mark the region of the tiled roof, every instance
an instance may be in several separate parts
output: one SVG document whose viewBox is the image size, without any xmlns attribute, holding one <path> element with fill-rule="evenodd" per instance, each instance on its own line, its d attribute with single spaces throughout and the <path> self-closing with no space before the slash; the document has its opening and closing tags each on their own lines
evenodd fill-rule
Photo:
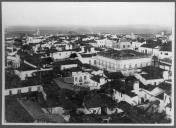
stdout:
<svg viewBox="0 0 176 128">
<path fill-rule="evenodd" d="M 173 86 L 169 83 L 163 82 L 159 84 L 158 87 L 162 89 L 162 91 L 163 89 L 165 93 L 169 95 L 171 95 L 172 87 Z"/>
<path fill-rule="evenodd" d="M 43 112 L 41 108 L 38 104 L 39 103 L 34 102 L 27 100 L 29 101 L 19 100 L 18 100 L 19 102 L 32 117 L 36 120 L 45 120 L 46 122 L 57 123 L 61 123 L 65 122 L 64 118 L 59 115 L 51 114 L 47 114 Z"/>
<path fill-rule="evenodd" d="M 160 51 L 170 51 L 171 53 L 172 49 L 172 42 L 169 42 L 167 43 L 162 44 L 161 48 L 160 46 Z"/>
<path fill-rule="evenodd" d="M 128 39 L 124 38 L 123 38 L 118 41 L 120 42 L 130 42 Z"/>
<path fill-rule="evenodd" d="M 88 64 L 82 64 L 81 67 L 88 69 L 93 69 L 91 70 L 97 71 L 100 69 L 95 66 Z"/>
<path fill-rule="evenodd" d="M 165 62 L 171 64 L 172 64 L 172 59 L 168 58 L 162 58 L 164 59 L 160 59 L 161 64 L 163 62 Z"/>
<path fill-rule="evenodd" d="M 141 68 L 142 70 L 143 71 L 147 73 L 148 74 L 141 74 L 141 76 L 148 80 L 151 79 L 162 79 L 163 77 L 163 71 L 166 71 L 157 67 L 148 66 L 146 67 Z"/>
<path fill-rule="evenodd" d="M 156 97 L 162 100 L 164 99 L 164 93 L 162 93 L 156 96 Z"/>
<path fill-rule="evenodd" d="M 111 106 L 115 105 L 115 100 L 114 102 L 111 98 L 104 94 L 92 94 L 94 95 L 89 95 L 85 96 L 84 101 L 85 106 L 88 108 L 90 108 L 103 107 L 107 106 L 108 107 L 113 107 Z"/>
<path fill-rule="evenodd" d="M 34 122 L 34 120 L 31 116 L 19 103 L 16 98 L 16 96 L 12 95 L 14 96 L 9 95 L 11 96 L 6 96 L 4 100 L 5 100 L 5 118 L 7 122 L 12 123 L 17 123 L 21 122 L 26 123 L 30 123 Z"/>
<path fill-rule="evenodd" d="M 70 90 L 75 91 L 85 90 L 89 88 L 87 88 L 79 86 L 74 86 L 74 85 L 70 83 L 66 83 L 64 80 L 64 78 L 55 78 L 54 80 L 57 85 L 61 88 Z"/>
<path fill-rule="evenodd" d="M 99 83 L 100 83 L 100 79 L 101 77 L 102 76 L 94 75 L 90 78 L 93 80 Z"/>
<path fill-rule="evenodd" d="M 141 47 L 152 48 L 154 48 L 158 46 L 158 44 L 150 43 L 146 44 L 141 45 Z"/>
<path fill-rule="evenodd" d="M 130 104 L 125 101 L 122 101 L 118 103 L 117 106 L 119 108 L 123 109 L 124 110 L 128 110 L 129 111 L 132 107 Z"/>
<path fill-rule="evenodd" d="M 115 79 L 124 78 L 123 74 L 120 72 L 112 72 L 104 71 L 105 75 L 109 78 L 111 79 Z"/>
<path fill-rule="evenodd" d="M 157 88 L 155 86 L 151 85 L 145 85 L 140 82 L 139 87 L 151 92 L 154 88 Z"/>
<path fill-rule="evenodd" d="M 66 60 L 62 60 L 54 63 L 55 66 L 60 65 L 65 65 L 76 64 L 80 64 L 81 62 L 79 60 L 75 59 L 74 60 L 68 59 L 64 59 Z"/>
<path fill-rule="evenodd" d="M 139 52 L 137 52 L 133 50 L 128 50 L 130 49 L 126 50 L 122 50 L 118 51 L 120 50 L 115 50 L 111 49 L 111 50 L 100 52 L 99 51 L 98 55 L 114 59 L 119 59 L 117 60 L 122 59 L 133 59 L 145 57 L 149 57 L 150 56 Z"/>
<path fill-rule="evenodd" d="M 34 70 L 37 69 L 24 63 L 21 63 L 19 68 L 16 70 L 25 71 Z"/>
<path fill-rule="evenodd" d="M 96 56 L 96 54 L 79 54 L 84 58 L 86 58 Z"/>
<path fill-rule="evenodd" d="M 52 64 L 50 63 L 54 62 L 52 58 L 51 57 L 48 57 L 40 59 L 43 61 L 40 63 L 45 64 Z"/>
</svg>

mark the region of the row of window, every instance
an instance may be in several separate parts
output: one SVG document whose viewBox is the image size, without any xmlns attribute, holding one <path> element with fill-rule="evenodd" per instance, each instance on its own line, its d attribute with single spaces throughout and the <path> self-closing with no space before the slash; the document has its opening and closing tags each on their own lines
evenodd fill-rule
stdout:
<svg viewBox="0 0 176 128">
<path fill-rule="evenodd" d="M 120 64 L 117 65 L 107 62 L 101 61 L 100 60 L 97 64 L 106 68 L 113 69 L 115 69 L 115 66 L 117 66 L 117 70 L 118 69 L 120 68 Z M 143 67 L 148 66 L 151 64 L 149 63 L 142 63 L 139 65 L 135 64 L 134 67 L 133 67 L 130 63 L 128 68 L 132 68 Z M 123 69 L 127 69 L 127 65 L 125 63 L 123 66 Z"/>
<path fill-rule="evenodd" d="M 161 54 L 168 55 L 168 53 L 162 53 L 162 52 L 159 54 L 163 55 Z"/>
<path fill-rule="evenodd" d="M 32 88 L 30 86 L 28 89 L 28 92 L 31 92 L 32 90 Z M 17 94 L 21 94 L 21 89 L 18 89 Z M 42 89 L 39 87 L 37 87 L 37 91 L 40 91 Z M 12 95 L 12 90 L 9 90 L 9 95 Z"/>
<path fill-rule="evenodd" d="M 104 45 L 100 45 L 97 47 L 102 47 L 102 48 L 106 46 Z"/>
<path fill-rule="evenodd" d="M 129 45 L 123 45 L 123 48 L 129 48 L 131 46 Z"/>
<path fill-rule="evenodd" d="M 84 82 L 82 81 L 87 79 L 87 76 L 82 76 L 84 77 L 81 76 L 79 77 L 75 77 L 75 82 Z"/>
</svg>

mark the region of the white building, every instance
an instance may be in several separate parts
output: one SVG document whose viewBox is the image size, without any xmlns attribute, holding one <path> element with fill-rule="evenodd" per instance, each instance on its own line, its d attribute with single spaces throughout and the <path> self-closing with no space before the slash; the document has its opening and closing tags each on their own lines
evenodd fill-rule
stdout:
<svg viewBox="0 0 176 128">
<path fill-rule="evenodd" d="M 102 52 L 98 54 L 98 55 L 94 57 L 94 61 L 95 61 L 93 64 L 98 67 L 102 69 L 104 69 L 108 71 L 114 72 L 121 71 L 132 71 L 132 72 L 138 69 L 139 68 L 151 65 L 151 60 L 152 60 L 150 56 L 147 56 L 143 54 L 136 52 L 132 50 L 123 50 L 119 51 L 115 50 L 111 50 L 111 51 Z"/>
<path fill-rule="evenodd" d="M 148 46 L 148 44 L 144 44 L 142 45 L 138 48 L 139 50 L 138 51 L 142 53 L 147 54 L 158 56 L 159 54 L 159 47 L 157 46 Z"/>
<path fill-rule="evenodd" d="M 58 51 L 51 53 L 50 57 L 51 56 L 54 60 L 64 59 L 67 58 L 73 53 L 75 52 L 73 51 L 69 51 L 71 50 L 67 51 Z"/>
<path fill-rule="evenodd" d="M 7 56 L 6 60 L 7 58 L 7 62 L 6 66 L 9 67 L 19 68 L 20 66 L 21 60 L 19 56 L 19 55 L 16 54 L 15 58 L 14 56 Z"/>
<path fill-rule="evenodd" d="M 26 42 L 27 40 L 27 44 L 34 43 L 38 43 L 44 40 L 43 37 L 40 37 L 36 36 L 38 37 L 35 36 L 31 37 L 33 36 L 28 36 Z"/>
</svg>

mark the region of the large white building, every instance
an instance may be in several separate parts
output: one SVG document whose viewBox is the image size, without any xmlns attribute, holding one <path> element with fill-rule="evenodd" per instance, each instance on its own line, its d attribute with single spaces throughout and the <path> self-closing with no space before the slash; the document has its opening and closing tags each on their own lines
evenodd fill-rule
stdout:
<svg viewBox="0 0 176 128">
<path fill-rule="evenodd" d="M 121 71 L 125 73 L 125 71 L 134 71 L 138 69 L 139 68 L 151 65 L 152 60 L 150 56 L 140 53 L 137 52 L 132 50 L 119 50 L 121 51 L 115 50 L 109 50 L 105 52 L 102 52 L 98 53 L 98 55 L 94 57 L 94 62 L 93 64 L 98 67 L 102 69 L 104 69 L 108 71 L 114 72 L 119 71 Z"/>
</svg>

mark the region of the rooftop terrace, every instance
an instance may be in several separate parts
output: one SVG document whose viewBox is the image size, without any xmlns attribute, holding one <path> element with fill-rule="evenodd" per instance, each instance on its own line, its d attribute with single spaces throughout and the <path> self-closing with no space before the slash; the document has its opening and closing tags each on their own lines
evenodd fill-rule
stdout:
<svg viewBox="0 0 176 128">
<path fill-rule="evenodd" d="M 143 67 L 142 70 L 143 71 L 147 73 L 148 74 L 141 74 L 144 78 L 148 80 L 151 79 L 162 79 L 163 77 L 163 71 L 166 71 L 157 67 L 147 66 L 148 67 Z"/>
</svg>

